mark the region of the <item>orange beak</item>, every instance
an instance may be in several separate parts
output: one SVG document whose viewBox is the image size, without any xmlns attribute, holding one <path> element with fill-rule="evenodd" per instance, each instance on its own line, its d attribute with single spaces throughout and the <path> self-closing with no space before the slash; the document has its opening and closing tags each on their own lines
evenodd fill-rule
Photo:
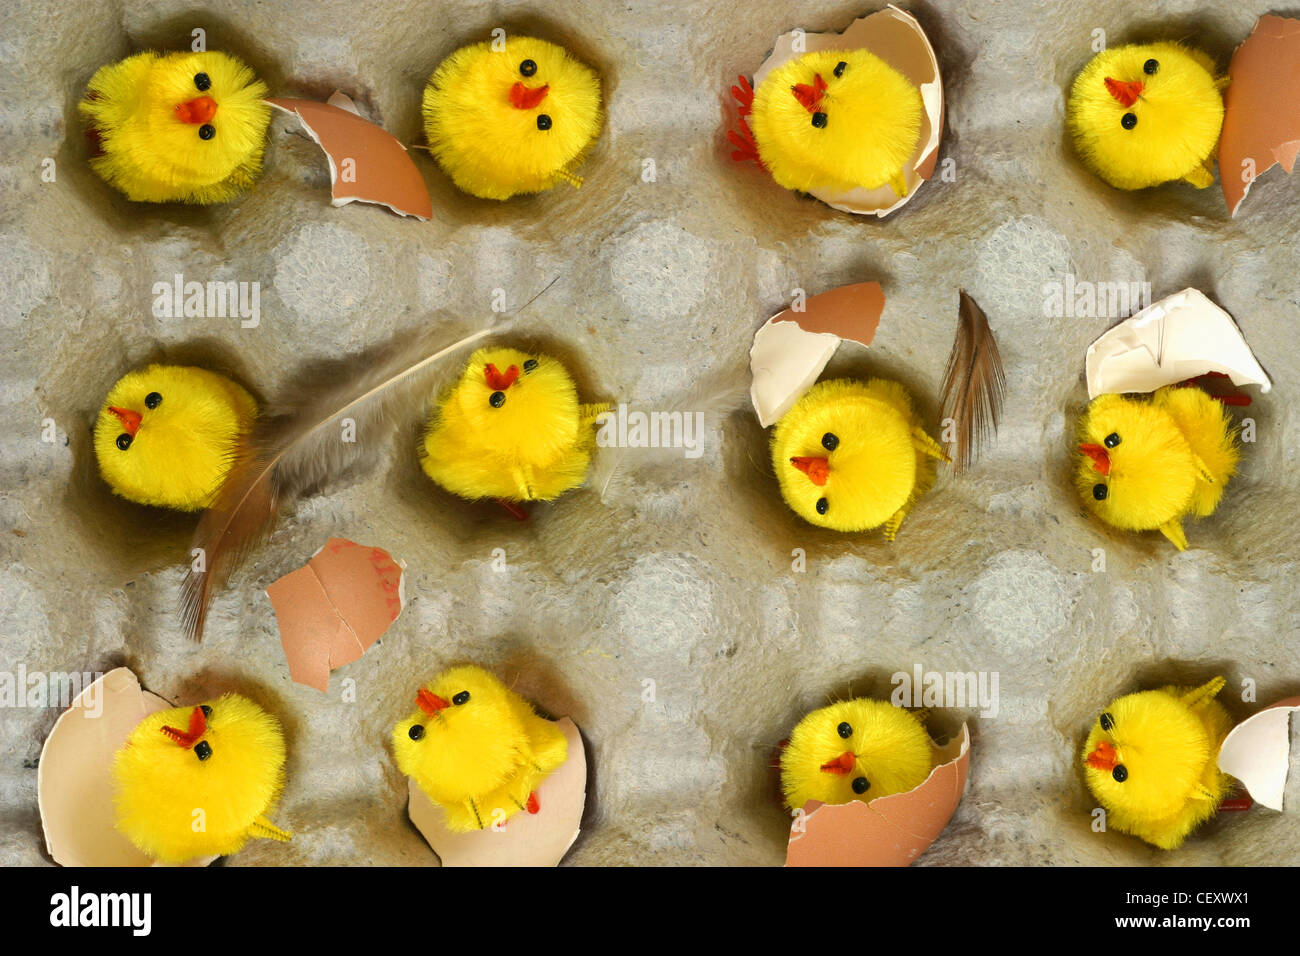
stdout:
<svg viewBox="0 0 1300 956">
<path fill-rule="evenodd" d="M 1119 762 L 1118 754 L 1113 744 L 1106 741 L 1100 741 L 1095 748 L 1087 757 L 1085 761 L 1088 766 L 1099 771 L 1112 771 Z"/>
<path fill-rule="evenodd" d="M 520 370 L 516 365 L 510 365 L 505 373 L 499 371 L 494 364 L 488 363 L 485 368 L 484 372 L 487 385 L 495 391 L 502 391 L 509 388 L 519 378 Z"/>
<path fill-rule="evenodd" d="M 1104 476 L 1109 475 L 1111 467 L 1108 451 L 1105 447 L 1095 444 L 1078 444 L 1078 450 L 1092 459 L 1094 470 Z"/>
<path fill-rule="evenodd" d="M 793 457 L 789 460 L 795 468 L 805 473 L 814 484 L 820 487 L 826 485 L 830 472 L 829 460 L 824 457 Z"/>
<path fill-rule="evenodd" d="M 1106 88 L 1112 97 L 1120 103 L 1123 107 L 1128 108 L 1134 104 L 1144 90 L 1144 84 L 1139 81 L 1124 82 L 1107 77 L 1105 81 Z"/>
<path fill-rule="evenodd" d="M 437 695 L 425 689 L 421 689 L 417 695 L 416 702 L 422 712 L 429 715 L 432 715 L 450 706 L 449 702 Z"/>
<path fill-rule="evenodd" d="M 852 772 L 856 763 L 856 756 L 850 751 L 846 751 L 833 760 L 821 765 L 820 770 L 823 772 L 839 775 L 846 775 Z"/>
<path fill-rule="evenodd" d="M 176 115 L 181 122 L 195 125 L 207 123 L 213 118 L 217 109 L 217 103 L 210 97 L 205 95 L 180 103 L 175 106 Z"/>
<path fill-rule="evenodd" d="M 137 434 L 142 420 L 142 415 L 136 411 L 109 406 L 107 410 L 121 421 L 124 429 L 126 433 L 133 437 Z"/>
<path fill-rule="evenodd" d="M 515 82 L 511 88 L 509 97 L 512 104 L 516 109 L 527 110 L 537 107 L 547 96 L 549 89 L 549 84 L 534 88 L 529 88 L 521 82 Z"/>
</svg>

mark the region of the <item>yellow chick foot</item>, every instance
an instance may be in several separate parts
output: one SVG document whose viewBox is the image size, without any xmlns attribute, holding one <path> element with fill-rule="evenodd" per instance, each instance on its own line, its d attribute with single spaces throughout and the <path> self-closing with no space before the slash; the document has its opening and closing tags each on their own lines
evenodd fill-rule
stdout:
<svg viewBox="0 0 1300 956">
<path fill-rule="evenodd" d="M 1214 513 L 1239 460 L 1236 427 L 1219 400 L 1196 387 L 1165 386 L 1147 398 L 1124 395 L 1102 395 L 1091 402 L 1079 423 L 1075 483 L 1085 507 L 1107 524 L 1127 531 L 1161 531 L 1180 551 L 1188 547 L 1182 523 L 1187 516 L 1204 517 Z"/>
<path fill-rule="evenodd" d="M 492 40 L 458 49 L 437 67 L 424 92 L 422 113 L 431 154 L 460 190 L 481 198 L 504 200 L 518 194 L 545 191 L 564 181 L 576 187 L 582 180 L 572 173 L 599 135 L 601 123 L 601 92 L 599 75 L 558 45 L 530 37 L 508 37 L 501 48 Z"/>
<path fill-rule="evenodd" d="M 921 92 L 887 62 L 864 50 L 829 50 L 806 53 L 770 72 L 754 91 L 742 78 L 743 87 L 732 87 L 741 102 L 742 134 L 729 137 L 737 149 L 732 158 L 757 160 L 781 186 L 795 191 L 828 190 L 843 192 L 889 185 L 900 198 L 908 193 L 904 171 L 920 140 L 923 111 Z"/>
<path fill-rule="evenodd" d="M 925 781 L 931 770 L 932 743 L 921 719 L 913 713 L 883 701 L 861 698 L 838 702 L 811 712 L 796 725 L 781 756 L 781 785 L 786 807 L 795 811 L 812 799 L 827 804 L 841 804 L 856 800 L 863 802 L 911 790 Z"/>
<path fill-rule="evenodd" d="M 102 178 L 133 201 L 211 204 L 226 202 L 249 188 L 259 176 L 272 107 L 264 101 L 269 90 L 240 60 L 215 51 L 162 54 L 142 52 L 96 71 L 79 106 L 91 145 L 90 165 Z"/>
<path fill-rule="evenodd" d="M 1217 755 L 1232 723 L 1224 708 L 1213 699 L 1226 683 L 1220 676 L 1197 688 L 1169 687 L 1127 695 L 1111 702 L 1093 725 L 1083 749 L 1082 761 L 1087 786 L 1106 811 L 1107 828 L 1134 835 L 1161 849 L 1176 849 L 1197 826 L 1209 819 L 1232 788 L 1232 779 L 1218 769 Z"/>
<path fill-rule="evenodd" d="M 939 444 L 923 431 L 906 389 L 896 383 L 877 378 L 864 382 L 842 379 L 821 382 L 809 389 L 777 423 L 772 440 L 772 461 L 784 500 L 801 517 L 812 524 L 850 533 L 884 526 L 887 540 L 893 540 L 910 508 L 935 482 L 935 460 L 949 460 Z"/>
<path fill-rule="evenodd" d="M 282 791 L 285 745 L 279 721 L 249 700 L 229 693 L 216 700 L 192 708 L 182 707 L 153 713 L 136 726 L 114 759 L 116 828 L 152 859 L 173 863 L 238 852 L 251 837 L 286 841 L 292 835 L 271 824 L 266 815 Z"/>
<path fill-rule="evenodd" d="M 536 792 L 542 781 L 567 760 L 567 741 L 561 728 L 536 714 L 529 702 L 506 687 L 494 675 L 476 666 L 459 666 L 444 672 L 420 690 L 416 699 L 417 711 L 394 727 L 392 739 L 397 766 L 444 810 L 448 830 L 461 832 L 502 825 L 518 812 L 537 813 L 541 807 Z"/>
<path fill-rule="evenodd" d="M 516 517 L 527 516 L 518 503 L 552 500 L 585 481 L 595 447 L 595 422 L 608 405 L 581 405 L 574 382 L 563 365 L 552 357 L 492 346 L 473 353 L 457 383 L 441 399 L 418 449 L 423 470 L 441 487 L 465 499 L 494 498 Z"/>
<path fill-rule="evenodd" d="M 1085 164 L 1110 185 L 1127 190 L 1141 189 L 1180 179 L 1202 189 L 1214 182 L 1210 167 L 1218 142 L 1225 112 L 1221 90 L 1227 78 L 1216 78 L 1214 60 L 1200 51 L 1172 42 L 1113 47 L 1095 56 L 1075 78 L 1067 104 L 1067 121 L 1076 150 Z"/>
<path fill-rule="evenodd" d="M 257 413 L 256 403 L 244 388 L 221 375 L 195 367 L 153 365 L 127 374 L 113 386 L 97 416 L 93 440 L 100 473 L 116 494 L 138 503 L 189 511 L 205 509 L 218 492 Z"/>
</svg>

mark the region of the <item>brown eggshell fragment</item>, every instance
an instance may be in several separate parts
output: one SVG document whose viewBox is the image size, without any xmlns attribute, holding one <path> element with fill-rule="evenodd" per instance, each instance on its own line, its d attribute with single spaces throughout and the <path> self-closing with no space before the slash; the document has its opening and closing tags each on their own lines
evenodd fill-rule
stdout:
<svg viewBox="0 0 1300 956">
<path fill-rule="evenodd" d="M 425 220 L 432 219 L 432 204 L 425 182 L 403 145 L 389 133 L 360 116 L 347 98 L 336 93 L 329 103 L 289 98 L 271 98 L 266 101 L 277 109 L 296 116 L 305 130 L 322 148 L 328 158 L 332 187 L 332 205 L 339 206 L 355 201 L 384 205 L 399 214 Z"/>
<path fill-rule="evenodd" d="M 923 114 L 917 149 L 904 170 L 908 194 L 899 198 L 889 185 L 846 192 L 810 189 L 810 194 L 839 210 L 861 215 L 871 214 L 882 218 L 900 208 L 914 196 L 918 187 L 932 176 L 936 166 L 943 127 L 944 96 L 937 58 L 927 36 L 917 20 L 905 11 L 892 5 L 853 22 L 843 33 L 808 33 L 793 31 L 778 38 L 772 51 L 753 76 L 752 85 L 756 89 L 771 71 L 804 53 L 825 50 L 864 49 L 879 57 L 897 70 L 921 91 Z"/>
<path fill-rule="evenodd" d="M 1287 173 L 1293 172 L 1300 149 L 1300 20 L 1271 15 L 1260 17 L 1250 35 L 1235 51 L 1229 67 L 1230 84 L 1224 94 L 1225 112 L 1219 148 L 1219 170 L 1221 186 L 1230 212 L 1234 217 L 1255 179 L 1279 163 Z"/>
<path fill-rule="evenodd" d="M 569 717 L 556 721 L 567 741 L 567 760 L 543 781 L 536 791 L 540 809 L 536 815 L 521 811 L 508 818 L 500 827 L 468 832 L 454 832 L 446 829 L 444 811 L 427 796 L 413 780 L 408 780 L 408 815 L 439 858 L 443 866 L 552 867 L 557 865 L 577 838 L 585 804 L 587 777 L 586 758 L 579 730 Z"/>
<path fill-rule="evenodd" d="M 139 722 L 152 713 L 171 708 L 174 704 L 143 689 L 132 671 L 124 667 L 111 670 L 84 688 L 54 725 L 44 743 L 38 767 L 37 798 L 47 849 L 54 861 L 64 866 L 89 867 L 129 867 L 158 865 L 115 829 L 112 769 L 115 754 Z M 205 866 L 216 858 L 209 856 L 186 862 L 186 866 Z"/>
<path fill-rule="evenodd" d="M 961 799 L 969 772 L 969 732 L 964 723 L 958 737 L 934 751 L 933 768 L 926 780 L 912 790 L 866 802 L 856 801 L 834 805 L 810 801 L 792 823 L 787 852 L 786 866 L 907 866 L 915 860 L 931 845 L 949 821 Z"/>
<path fill-rule="evenodd" d="M 843 286 L 806 299 L 801 310 L 789 308 L 775 315 L 757 331 L 751 350 L 751 401 L 762 426 L 766 427 L 776 422 L 816 381 L 843 339 L 847 339 L 869 347 L 879 325 L 885 302 L 883 291 L 879 283 L 874 281 Z"/>
</svg>

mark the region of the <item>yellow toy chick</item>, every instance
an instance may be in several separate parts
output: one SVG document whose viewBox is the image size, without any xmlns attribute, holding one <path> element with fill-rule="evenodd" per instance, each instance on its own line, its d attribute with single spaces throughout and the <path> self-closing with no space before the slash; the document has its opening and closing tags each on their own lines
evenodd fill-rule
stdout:
<svg viewBox="0 0 1300 956">
<path fill-rule="evenodd" d="M 911 790 L 925 781 L 932 768 L 932 744 L 920 716 L 883 701 L 860 698 L 838 702 L 811 712 L 796 725 L 781 757 L 781 784 L 786 806 L 793 811 L 803 807 L 810 799 L 833 805 L 857 800 L 863 802 Z"/>
<path fill-rule="evenodd" d="M 837 378 L 816 384 L 777 422 L 772 441 L 772 458 L 783 498 L 798 515 L 810 523 L 839 531 L 858 532 L 884 525 L 886 539 L 893 541 L 909 509 L 935 481 L 935 460 L 950 460 L 939 444 L 923 430 L 905 388 L 897 383 L 876 378 L 865 382 Z"/>
<path fill-rule="evenodd" d="M 1214 698 L 1226 683 L 1220 676 L 1197 688 L 1169 687 L 1130 694 L 1113 701 L 1100 716 L 1088 736 L 1082 756 L 1087 786 L 1106 811 L 1108 828 L 1132 834 L 1162 849 L 1177 849 L 1193 829 L 1212 816 L 1233 785 L 1230 777 L 1217 768 L 1218 751 L 1231 726 L 1230 717 Z"/>
<path fill-rule="evenodd" d="M 292 835 L 274 826 L 265 816 L 280 794 L 284 781 L 285 745 L 279 722 L 253 702 L 238 695 L 229 694 L 193 708 L 180 707 L 151 714 L 138 724 L 115 756 L 113 766 L 117 828 L 143 853 L 162 862 L 179 863 L 199 857 L 235 853 L 254 837 L 288 841 Z"/>
<path fill-rule="evenodd" d="M 96 71 L 79 106 L 92 144 L 91 168 L 132 201 L 213 204 L 228 201 L 250 187 L 259 175 L 272 108 L 263 100 L 269 90 L 240 60 L 223 53 L 209 51 L 162 54 L 142 52 Z"/>
<path fill-rule="evenodd" d="M 417 693 L 418 710 L 393 728 L 393 746 L 398 767 L 445 811 L 447 829 L 458 832 L 481 830 L 502 823 L 520 811 L 536 814 L 541 809 L 536 790 L 544 779 L 567 760 L 567 739 L 555 723 L 537 716 L 531 705 L 490 673 L 476 666 L 459 666 L 442 673 Z"/>
<path fill-rule="evenodd" d="M 250 429 L 257 412 L 256 402 L 240 385 L 218 374 L 195 367 L 153 365 L 125 374 L 110 391 L 96 421 L 93 441 L 101 475 L 118 495 L 138 503 L 188 511 L 201 510 L 210 504 L 226 477 L 243 437 Z"/>
<path fill-rule="evenodd" d="M 781 186 L 796 191 L 827 189 L 843 192 L 889 185 L 899 197 L 907 194 L 904 168 L 919 143 L 923 112 L 921 91 L 882 59 L 864 50 L 826 50 L 806 53 L 771 71 L 753 92 L 746 83 L 732 90 L 741 100 L 741 114 L 747 120 L 753 143 L 733 135 L 732 142 L 741 148 L 736 158 L 757 158 Z"/>
<path fill-rule="evenodd" d="M 516 194 L 546 191 L 562 181 L 578 187 L 582 181 L 572 171 L 598 137 L 602 120 L 600 76 L 557 44 L 529 37 L 510 37 L 501 44 L 494 40 L 463 47 L 444 60 L 432 74 L 423 96 L 423 116 L 428 143 L 439 164 L 461 190 L 481 198 L 504 200 Z"/>
<path fill-rule="evenodd" d="M 1235 427 L 1220 401 L 1196 387 L 1165 386 L 1147 398 L 1110 394 L 1093 399 L 1079 423 L 1076 485 L 1086 508 L 1106 523 L 1125 530 L 1140 531 L 1159 530 L 1181 551 L 1188 546 L 1182 522 L 1189 515 L 1204 517 L 1214 512 L 1239 461 Z"/>
<path fill-rule="evenodd" d="M 1161 42 L 1112 48 L 1095 56 L 1076 77 L 1067 104 L 1067 121 L 1077 151 L 1085 164 L 1111 185 L 1124 190 L 1142 189 L 1178 179 L 1203 189 L 1214 182 L 1211 164 L 1225 115 L 1221 91 L 1228 83 L 1227 77 L 1216 77 L 1214 60 L 1202 52 L 1177 43 Z"/>
<path fill-rule="evenodd" d="M 422 468 L 436 483 L 452 493 L 468 499 L 495 498 L 518 517 L 526 517 L 512 503 L 553 499 L 584 482 L 595 445 L 594 421 L 610 406 L 579 404 L 576 386 L 564 366 L 555 358 L 502 347 L 489 347 L 474 352 L 458 382 L 443 396 L 419 447 Z"/>
</svg>

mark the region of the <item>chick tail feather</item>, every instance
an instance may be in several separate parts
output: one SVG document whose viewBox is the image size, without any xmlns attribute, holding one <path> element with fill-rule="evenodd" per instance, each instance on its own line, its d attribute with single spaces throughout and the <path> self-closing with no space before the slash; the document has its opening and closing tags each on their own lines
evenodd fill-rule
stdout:
<svg viewBox="0 0 1300 956">
<path fill-rule="evenodd" d="M 961 289 L 957 330 L 942 383 L 941 417 L 954 421 L 956 439 L 953 460 L 954 472 L 961 475 L 974 463 L 982 446 L 995 435 L 1004 403 L 1006 384 L 1002 361 L 993 332 L 984 313 L 965 291 Z"/>
<path fill-rule="evenodd" d="M 377 356 L 349 359 L 344 370 L 334 366 L 330 375 L 304 373 L 300 385 L 259 418 L 237 452 L 230 471 L 218 495 L 201 517 L 191 545 L 195 557 L 182 583 L 180 605 L 183 628 L 192 639 L 201 640 L 212 599 L 246 558 L 249 551 L 271 531 L 283 501 L 314 491 L 358 463 L 363 454 L 373 454 L 375 437 L 391 427 L 401 407 L 422 404 L 429 393 L 430 380 L 439 360 L 502 328 L 499 324 L 435 347 L 426 336 L 392 343 Z M 345 418 L 353 440 L 343 441 Z"/>
</svg>

